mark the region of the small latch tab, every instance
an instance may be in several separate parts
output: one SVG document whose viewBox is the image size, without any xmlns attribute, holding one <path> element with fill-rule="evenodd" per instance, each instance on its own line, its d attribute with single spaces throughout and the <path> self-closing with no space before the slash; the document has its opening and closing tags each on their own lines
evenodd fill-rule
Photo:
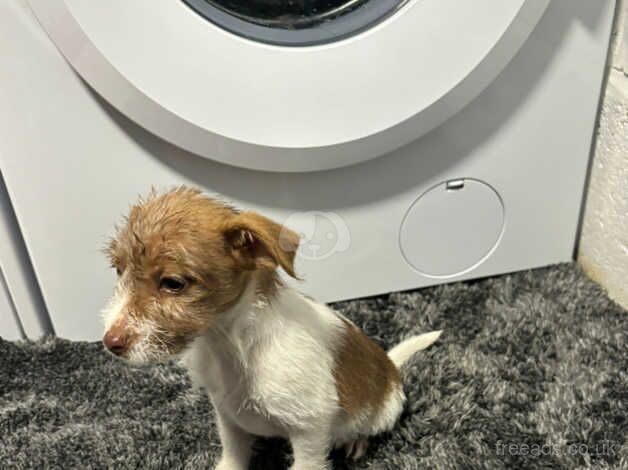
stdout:
<svg viewBox="0 0 628 470">
<path fill-rule="evenodd" d="M 446 183 L 446 189 L 451 191 L 456 190 L 462 189 L 463 188 L 465 183 L 463 179 L 458 179 L 454 180 L 451 180 Z"/>
</svg>

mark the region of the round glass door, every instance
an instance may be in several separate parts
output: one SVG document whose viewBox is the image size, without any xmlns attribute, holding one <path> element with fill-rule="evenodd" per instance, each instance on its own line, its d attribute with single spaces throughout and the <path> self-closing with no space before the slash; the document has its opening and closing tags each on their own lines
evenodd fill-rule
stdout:
<svg viewBox="0 0 628 470">
<path fill-rule="evenodd" d="M 251 0 L 247 1 L 235 0 L 182 0 L 209 21 L 231 32 L 250 39 L 267 43 L 288 46 L 301 46 L 314 45 L 339 40 L 367 29 L 393 13 L 408 0 Z"/>
</svg>

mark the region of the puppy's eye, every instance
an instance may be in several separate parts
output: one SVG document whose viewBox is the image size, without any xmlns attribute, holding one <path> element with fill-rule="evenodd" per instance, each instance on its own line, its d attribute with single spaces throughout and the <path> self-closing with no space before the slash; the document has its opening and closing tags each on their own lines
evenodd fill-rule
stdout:
<svg viewBox="0 0 628 470">
<path fill-rule="evenodd" d="M 186 281 L 182 279 L 178 278 L 170 277 L 163 277 L 160 281 L 160 289 L 170 292 L 175 293 L 181 292 L 186 286 Z"/>
<path fill-rule="evenodd" d="M 123 271 L 122 270 L 120 267 L 115 267 L 116 272 L 117 276 L 121 276 Z"/>
</svg>

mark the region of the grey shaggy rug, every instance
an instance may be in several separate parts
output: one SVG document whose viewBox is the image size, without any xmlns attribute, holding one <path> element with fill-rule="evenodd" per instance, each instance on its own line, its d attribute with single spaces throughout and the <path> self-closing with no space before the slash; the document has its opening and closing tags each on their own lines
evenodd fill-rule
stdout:
<svg viewBox="0 0 628 470">
<path fill-rule="evenodd" d="M 366 458 L 356 463 L 346 462 L 339 453 L 334 454 L 334 469 L 405 469 L 628 468 L 628 315 L 574 265 L 563 265 L 473 282 L 461 283 L 340 303 L 335 306 L 362 327 L 376 341 L 387 348 L 408 335 L 436 329 L 446 330 L 440 341 L 414 358 L 404 372 L 409 403 L 395 431 L 372 439 Z M 173 365 L 132 368 L 104 353 L 99 343 L 81 343 L 49 338 L 41 341 L 13 343 L 0 340 L 0 468 L 93 468 L 190 469 L 211 468 L 221 450 L 207 398 L 192 390 L 183 371 Z M 281 440 L 260 440 L 251 469 L 285 469 L 291 462 L 289 446 Z"/>
</svg>

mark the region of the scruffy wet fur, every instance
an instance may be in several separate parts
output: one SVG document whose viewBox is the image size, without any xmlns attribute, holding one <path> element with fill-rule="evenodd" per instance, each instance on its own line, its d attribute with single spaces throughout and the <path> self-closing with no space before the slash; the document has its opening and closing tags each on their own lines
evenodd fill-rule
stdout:
<svg viewBox="0 0 628 470">
<path fill-rule="evenodd" d="M 194 383 L 205 388 L 215 409 L 223 450 L 218 470 L 247 469 L 254 436 L 281 436 L 290 440 L 294 453 L 294 469 L 329 469 L 328 452 L 334 447 L 344 446 L 348 455 L 359 459 L 366 449 L 368 437 L 392 429 L 406 403 L 398 369 L 411 355 L 435 342 L 441 332 L 432 332 L 404 340 L 387 354 L 360 331 L 353 323 L 328 307 L 305 297 L 279 280 L 278 267 L 296 279 L 294 263 L 300 237 L 295 232 L 259 214 L 239 211 L 192 188 L 181 187 L 161 194 L 154 191 L 133 206 L 106 251 L 119 279 L 112 299 L 104 311 L 105 327 L 104 345 L 113 353 L 132 362 L 154 362 L 177 356 L 184 362 Z"/>
</svg>

